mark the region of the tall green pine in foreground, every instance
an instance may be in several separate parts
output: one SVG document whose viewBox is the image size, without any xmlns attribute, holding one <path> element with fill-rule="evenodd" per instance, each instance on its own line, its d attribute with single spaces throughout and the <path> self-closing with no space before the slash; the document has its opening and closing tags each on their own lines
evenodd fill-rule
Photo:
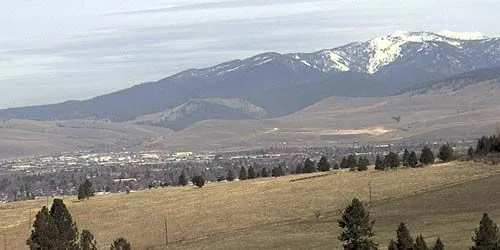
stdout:
<svg viewBox="0 0 500 250">
<path fill-rule="evenodd" d="M 433 250 L 443 250 L 445 249 L 444 245 L 439 237 L 438 237 L 432 249 Z"/>
<path fill-rule="evenodd" d="M 422 150 L 420 158 L 420 162 L 425 165 L 433 164 L 435 160 L 435 158 L 434 154 L 430 148 L 426 146 Z"/>
<path fill-rule="evenodd" d="M 473 238 L 474 246 L 469 249 L 473 250 L 496 250 L 500 249 L 500 235 L 498 227 L 489 217 L 488 214 L 484 213 L 482 218 L 480 222 L 480 227 L 475 230 L 475 234 Z"/>
<path fill-rule="evenodd" d="M 415 240 L 415 245 L 414 250 L 429 250 L 429 248 L 428 248 L 426 243 L 422 235 L 419 235 Z"/>
<path fill-rule="evenodd" d="M 413 250 L 413 238 L 412 238 L 408 229 L 405 223 L 400 223 L 400 224 L 397 230 L 397 242 L 396 242 L 398 250 Z"/>
<path fill-rule="evenodd" d="M 323 172 L 328 171 L 329 171 L 331 166 L 330 165 L 330 164 L 325 156 L 322 156 L 320 160 L 317 165 L 318 170 Z"/>
<path fill-rule="evenodd" d="M 344 249 L 349 250 L 373 250 L 377 249 L 377 245 L 373 242 L 372 238 L 374 235 L 373 229 L 374 221 L 370 219 L 370 216 L 364 205 L 357 199 L 353 199 L 350 205 L 346 208 L 338 222 L 339 226 L 342 230 L 341 234 L 338 238 L 343 244 Z"/>
<path fill-rule="evenodd" d="M 75 223 L 73 222 L 72 217 L 65 205 L 61 199 L 54 199 L 50 212 L 52 218 L 56 228 L 58 237 L 54 240 L 57 246 L 61 247 L 60 249 L 78 249 L 78 230 Z"/>
<path fill-rule="evenodd" d="M 57 231 L 54 223 L 47 207 L 44 206 L 37 214 L 34 222 L 33 227 L 30 238 L 27 240 L 27 244 L 30 250 L 38 250 L 53 249 L 57 249 L 53 240 L 57 235 Z"/>
<path fill-rule="evenodd" d="M 110 248 L 110 250 L 130 250 L 132 249 L 130 244 L 127 240 L 123 238 L 119 238 L 114 241 Z"/>
</svg>

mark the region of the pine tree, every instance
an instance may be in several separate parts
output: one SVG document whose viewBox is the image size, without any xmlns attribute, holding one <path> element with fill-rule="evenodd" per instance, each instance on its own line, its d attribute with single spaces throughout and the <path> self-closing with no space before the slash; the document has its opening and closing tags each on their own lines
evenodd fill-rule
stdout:
<svg viewBox="0 0 500 250">
<path fill-rule="evenodd" d="M 370 164 L 369 160 L 365 157 L 360 157 L 359 161 L 358 162 L 357 170 L 360 171 L 364 171 L 368 170 L 368 167 Z"/>
<path fill-rule="evenodd" d="M 334 165 L 333 164 L 333 169 L 336 170 L 340 169 L 340 167 L 338 163 L 336 161 Z"/>
<path fill-rule="evenodd" d="M 188 181 L 185 175 L 184 170 L 178 178 L 178 185 L 180 186 L 184 186 L 188 185 Z"/>
<path fill-rule="evenodd" d="M 247 178 L 247 169 L 246 171 L 245 167 L 241 167 L 240 169 L 239 176 L 239 180 L 247 180 L 248 176 Z"/>
<path fill-rule="evenodd" d="M 385 167 L 393 169 L 399 167 L 400 163 L 400 161 L 399 157 L 396 153 L 392 152 L 389 153 L 389 154 L 385 156 L 384 163 Z"/>
<path fill-rule="evenodd" d="M 276 167 L 272 169 L 272 177 L 277 177 L 284 176 L 284 173 L 281 166 L 280 167 Z"/>
<path fill-rule="evenodd" d="M 427 250 L 430 248 L 428 248 L 426 243 L 422 235 L 419 235 L 415 240 L 415 245 L 413 249 L 416 250 Z"/>
<path fill-rule="evenodd" d="M 304 162 L 304 166 L 303 173 L 311 173 L 316 172 L 316 168 L 314 162 L 312 162 L 308 157 Z"/>
<path fill-rule="evenodd" d="M 255 179 L 257 177 L 256 174 L 256 173 L 253 167 L 251 165 L 248 170 L 248 179 Z"/>
<path fill-rule="evenodd" d="M 227 175 L 227 181 L 231 181 L 230 182 L 235 180 L 235 176 L 233 170 L 231 169 L 229 169 Z"/>
<path fill-rule="evenodd" d="M 325 156 L 322 156 L 320 160 L 317 165 L 317 169 L 322 172 L 329 171 L 331 166 L 330 165 L 330 164 Z"/>
<path fill-rule="evenodd" d="M 80 243 L 79 250 L 97 250 L 97 242 L 91 232 L 87 230 L 82 230 L 82 232 L 80 238 Z"/>
<path fill-rule="evenodd" d="M 374 235 L 373 229 L 374 221 L 370 219 L 370 216 L 364 205 L 357 199 L 353 199 L 350 205 L 346 208 L 338 222 L 339 226 L 342 230 L 341 234 L 338 238 L 343 244 L 344 249 L 349 250 L 372 250 L 377 249 L 377 245 L 373 242 L 372 238 Z"/>
<path fill-rule="evenodd" d="M 470 148 L 469 146 L 467 154 L 469 160 L 472 160 L 474 157 L 474 150 L 471 146 Z"/>
<path fill-rule="evenodd" d="M 438 156 L 438 157 L 441 161 L 446 162 L 451 161 L 453 158 L 453 150 L 451 146 L 447 144 L 443 144 L 445 145 L 442 145 L 439 151 Z"/>
<path fill-rule="evenodd" d="M 375 169 L 378 170 L 384 170 L 385 168 L 384 163 L 380 156 L 380 155 L 377 154 L 375 162 Z"/>
<path fill-rule="evenodd" d="M 498 227 L 489 217 L 488 214 L 484 213 L 482 218 L 480 222 L 480 226 L 475 231 L 475 235 L 472 239 L 475 245 L 469 249 L 474 250 L 496 250 L 500 249 L 500 235 Z"/>
<path fill-rule="evenodd" d="M 78 193 L 78 197 L 77 197 L 79 200 L 88 199 L 93 196 L 94 196 L 94 191 L 92 182 L 88 179 L 86 179 L 84 183 L 79 186 Z"/>
<path fill-rule="evenodd" d="M 438 237 L 432 249 L 433 250 L 442 250 L 446 249 L 444 247 L 444 245 L 439 237 Z"/>
<path fill-rule="evenodd" d="M 405 224 L 406 223 L 400 223 L 400 224 L 397 230 L 397 243 L 396 241 L 397 249 L 400 250 L 412 250 L 413 248 L 413 238 L 412 238 L 408 229 Z"/>
<path fill-rule="evenodd" d="M 413 168 L 416 167 L 418 163 L 418 159 L 416 153 L 413 151 L 411 151 L 410 155 L 409 153 L 408 162 L 408 166 Z"/>
<path fill-rule="evenodd" d="M 407 148 L 406 150 L 405 148 L 403 155 L 402 162 L 403 166 L 409 166 L 409 159 L 410 153 Z"/>
<path fill-rule="evenodd" d="M 348 156 L 347 161 L 347 168 L 352 169 L 356 169 L 357 165 L 356 157 L 352 154 Z"/>
<path fill-rule="evenodd" d="M 422 150 L 422 152 L 420 158 L 420 162 L 425 165 L 433 164 L 435 160 L 435 157 L 432 151 L 429 147 L 424 147 Z"/>
<path fill-rule="evenodd" d="M 201 176 L 197 175 L 192 178 L 192 183 L 198 187 L 201 188 L 204 186 L 205 182 L 204 178 Z"/>
<path fill-rule="evenodd" d="M 55 245 L 63 249 L 78 249 L 78 230 L 75 223 L 73 222 L 72 217 L 65 205 L 61 199 L 54 199 L 50 212 L 52 218 L 55 225 L 58 237 L 54 239 Z"/>
<path fill-rule="evenodd" d="M 397 245 L 395 241 L 391 239 L 391 240 L 388 246 L 388 250 L 398 250 L 397 247 Z"/>
<path fill-rule="evenodd" d="M 261 173 L 261 177 L 265 178 L 269 177 L 269 173 L 266 167 L 264 167 L 263 169 L 262 167 Z"/>
<path fill-rule="evenodd" d="M 119 238 L 114 241 L 110 248 L 110 250 L 130 250 L 132 249 L 130 244 L 127 240 L 123 238 Z"/>
<path fill-rule="evenodd" d="M 344 157 L 343 156 L 340 166 L 341 169 L 345 169 L 349 168 L 348 166 L 347 159 Z"/>
<path fill-rule="evenodd" d="M 303 165 L 300 163 L 298 164 L 297 164 L 295 172 L 295 174 L 299 174 L 303 173 L 303 169 L 304 169 Z"/>
<path fill-rule="evenodd" d="M 33 227 L 30 238 L 27 240 L 27 244 L 30 250 L 57 249 L 54 240 L 57 236 L 57 230 L 52 218 L 47 207 L 44 206 L 37 214 L 34 222 Z"/>
</svg>

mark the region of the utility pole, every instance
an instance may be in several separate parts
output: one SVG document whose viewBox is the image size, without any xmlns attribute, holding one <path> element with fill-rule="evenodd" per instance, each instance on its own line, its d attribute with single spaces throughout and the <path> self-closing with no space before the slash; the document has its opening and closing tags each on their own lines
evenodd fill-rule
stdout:
<svg viewBox="0 0 500 250">
<path fill-rule="evenodd" d="M 169 240 L 168 239 L 168 229 L 167 216 L 164 217 L 165 225 L 165 237 L 166 245 L 166 249 L 168 249 Z"/>
<path fill-rule="evenodd" d="M 31 229 L 32 217 L 32 208 L 30 208 L 29 210 L 29 214 L 28 229 L 28 233 Z"/>
<path fill-rule="evenodd" d="M 370 180 L 368 186 L 369 184 L 369 194 L 370 208 L 372 207 L 372 193 L 371 182 Z"/>
<path fill-rule="evenodd" d="M 4 231 L 3 234 L 4 238 L 3 236 L 4 240 L 4 249 L 7 250 L 7 243 L 6 238 L 6 234 Z"/>
</svg>

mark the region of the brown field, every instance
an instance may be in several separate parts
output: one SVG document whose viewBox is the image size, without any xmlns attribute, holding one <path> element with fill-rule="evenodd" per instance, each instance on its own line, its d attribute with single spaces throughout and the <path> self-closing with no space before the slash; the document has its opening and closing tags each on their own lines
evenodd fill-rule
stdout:
<svg viewBox="0 0 500 250">
<path fill-rule="evenodd" d="M 172 188 L 96 197 L 83 202 L 76 202 L 74 196 L 64 198 L 80 229 L 87 229 L 94 233 L 101 249 L 107 249 L 113 239 L 124 235 L 136 249 L 165 249 L 165 233 L 164 218 L 168 217 L 169 249 L 340 249 L 341 245 L 336 239 L 339 232 L 337 224 L 338 213 L 354 196 L 368 202 L 369 196 L 368 182 L 372 187 L 372 214 L 376 221 L 376 241 L 385 246 L 394 234 L 399 221 L 406 221 L 414 235 L 421 232 L 430 242 L 440 235 L 448 249 L 467 249 L 471 242 L 472 231 L 477 225 L 483 212 L 491 213 L 493 219 L 500 222 L 500 168 L 472 163 L 452 163 L 417 169 L 406 169 L 384 172 L 331 172 L 327 175 L 315 178 L 303 178 L 319 174 L 270 178 L 239 182 L 207 184 L 204 188 L 186 187 Z M 29 210 L 33 209 L 32 218 L 45 201 L 38 200 L 5 204 L 0 204 L 0 231 L 6 233 L 7 249 L 25 249 L 24 242 L 28 236 Z"/>
</svg>

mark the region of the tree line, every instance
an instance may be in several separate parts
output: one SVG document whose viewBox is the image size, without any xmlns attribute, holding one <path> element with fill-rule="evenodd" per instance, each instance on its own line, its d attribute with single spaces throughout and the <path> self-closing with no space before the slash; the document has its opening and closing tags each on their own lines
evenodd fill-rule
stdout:
<svg viewBox="0 0 500 250">
<path fill-rule="evenodd" d="M 338 222 L 338 224 L 341 229 L 341 233 L 338 238 L 342 243 L 344 250 L 377 250 L 379 245 L 373 241 L 375 234 L 373 229 L 375 222 L 370 216 L 370 214 L 362 202 L 355 198 L 344 210 Z M 396 240 L 392 239 L 388 245 L 388 250 L 444 250 L 445 246 L 442 240 L 438 237 L 433 245 L 429 246 L 421 234 L 414 239 L 405 223 L 401 222 L 396 231 Z M 470 250 L 496 250 L 500 249 L 500 232 L 498 226 L 489 218 L 488 214 L 484 213 L 479 223 L 479 227 L 475 229 Z"/>
</svg>

